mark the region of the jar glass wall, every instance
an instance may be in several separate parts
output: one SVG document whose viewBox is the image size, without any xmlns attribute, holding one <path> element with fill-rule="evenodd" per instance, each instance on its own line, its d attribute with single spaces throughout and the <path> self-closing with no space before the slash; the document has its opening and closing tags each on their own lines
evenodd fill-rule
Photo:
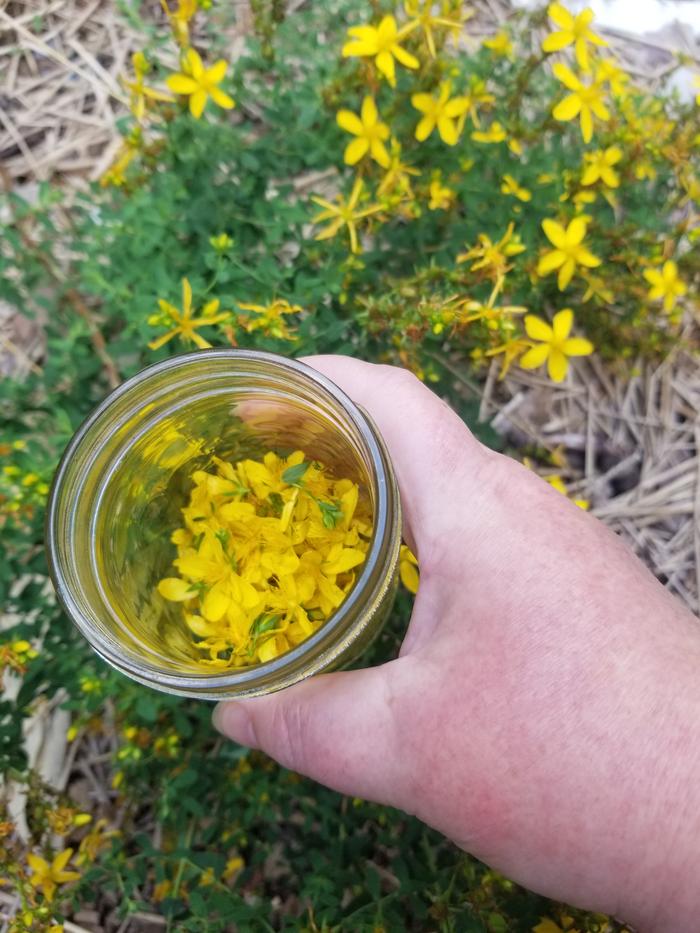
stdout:
<svg viewBox="0 0 700 933">
<path fill-rule="evenodd" d="M 47 541 L 52 578 L 63 607 L 96 651 L 113 666 L 140 682 L 168 692 L 211 699 L 250 696 L 280 689 L 316 672 L 348 663 L 371 640 L 390 610 L 395 590 L 401 523 L 398 489 L 386 450 L 372 420 L 331 382 L 305 364 L 257 351 L 208 350 L 175 357 L 144 370 L 114 391 L 91 415 L 72 440 L 57 471 L 48 508 Z M 169 575 L 176 548 L 169 536 L 180 525 L 194 470 L 206 470 L 216 458 L 231 462 L 260 458 L 269 450 L 282 455 L 296 450 L 324 464 L 333 475 L 355 481 L 371 512 L 373 530 L 367 556 L 348 595 L 340 607 L 301 644 L 266 663 L 220 672 L 203 669 L 179 604 L 166 602 L 157 592 L 158 581 Z"/>
</svg>

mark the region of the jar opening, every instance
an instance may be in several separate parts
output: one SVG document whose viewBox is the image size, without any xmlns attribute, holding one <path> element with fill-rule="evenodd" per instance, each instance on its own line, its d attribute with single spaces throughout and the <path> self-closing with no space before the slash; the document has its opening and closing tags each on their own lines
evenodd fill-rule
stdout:
<svg viewBox="0 0 700 933">
<path fill-rule="evenodd" d="M 399 550 L 395 515 L 390 507 L 392 482 L 387 482 L 388 460 L 375 431 L 363 414 L 330 382 L 301 363 L 251 351 L 205 351 L 171 359 L 137 375 L 105 400 L 74 438 L 59 468 L 50 502 L 48 528 L 52 570 L 57 591 L 70 615 L 99 653 L 130 676 L 175 692 L 198 692 L 197 685 L 217 689 L 234 681 L 254 686 L 261 676 L 280 682 L 280 674 L 302 668 L 310 655 L 328 659 L 361 632 L 362 607 L 382 590 L 387 555 Z M 258 458 L 271 451 L 283 457 L 296 450 L 325 465 L 333 476 L 356 482 L 375 526 L 365 563 L 341 607 L 301 644 L 267 663 L 221 673 L 203 669 L 191 634 L 184 624 L 181 607 L 160 597 L 157 588 L 160 579 L 171 576 L 176 549 L 169 536 L 181 525 L 181 511 L 191 492 L 193 471 L 210 469 L 214 462 Z"/>
</svg>

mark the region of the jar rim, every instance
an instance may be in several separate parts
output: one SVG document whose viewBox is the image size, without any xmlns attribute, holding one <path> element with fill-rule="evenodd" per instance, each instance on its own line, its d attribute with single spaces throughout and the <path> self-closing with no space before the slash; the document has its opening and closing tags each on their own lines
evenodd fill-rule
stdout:
<svg viewBox="0 0 700 933">
<path fill-rule="evenodd" d="M 293 674 L 298 666 L 316 645 L 328 639 L 329 629 L 342 631 L 358 601 L 367 589 L 376 589 L 376 561 L 389 542 L 393 569 L 398 559 L 400 539 L 400 511 L 394 477 L 386 448 L 370 416 L 330 379 L 304 362 L 265 351 L 211 348 L 177 355 L 144 368 L 108 394 L 86 418 L 69 443 L 58 465 L 50 492 L 46 517 L 46 537 L 49 572 L 58 598 L 64 610 L 98 655 L 121 672 L 146 685 L 182 695 L 201 697 L 207 693 L 225 695 L 227 690 L 237 690 L 242 695 L 256 692 L 255 683 L 262 679 L 279 678 L 270 689 L 280 689 L 314 672 L 312 663 L 300 676 Z M 62 488 L 73 458 L 94 429 L 116 403 L 159 375 L 202 362 L 209 360 L 267 363 L 281 374 L 294 375 L 320 387 L 340 407 L 359 433 L 371 463 L 374 504 L 373 534 L 365 561 L 347 598 L 316 632 L 290 650 L 267 662 L 219 673 L 169 672 L 144 659 L 135 664 L 117 638 L 108 639 L 84 613 L 72 593 L 61 566 L 58 530 Z M 318 664 L 318 670 L 327 666 L 328 660 Z M 389 507 L 392 496 L 396 499 L 394 508 Z"/>
</svg>

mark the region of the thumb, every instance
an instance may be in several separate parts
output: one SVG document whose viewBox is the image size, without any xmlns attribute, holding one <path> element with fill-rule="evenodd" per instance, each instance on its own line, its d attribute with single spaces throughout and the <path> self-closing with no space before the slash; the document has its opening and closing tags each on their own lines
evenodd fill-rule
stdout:
<svg viewBox="0 0 700 933">
<path fill-rule="evenodd" d="M 342 793 L 399 806 L 406 777 L 401 771 L 400 724 L 396 718 L 395 693 L 398 671 L 412 664 L 411 658 L 402 658 L 379 667 L 320 675 L 271 695 L 239 701 L 225 701 L 216 706 L 213 723 L 220 732 L 243 745 L 263 750 L 282 765 L 318 781 Z"/>
</svg>

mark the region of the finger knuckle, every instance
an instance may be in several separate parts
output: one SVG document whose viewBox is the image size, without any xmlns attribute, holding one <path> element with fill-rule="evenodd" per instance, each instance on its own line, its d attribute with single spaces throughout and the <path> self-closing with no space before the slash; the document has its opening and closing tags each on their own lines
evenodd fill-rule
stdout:
<svg viewBox="0 0 700 933">
<path fill-rule="evenodd" d="M 299 770 L 305 756 L 306 736 L 305 722 L 306 718 L 302 706 L 297 702 L 293 700 L 279 703 L 276 707 L 273 715 L 272 730 L 275 745 L 274 756 L 282 765 L 293 770 Z"/>
</svg>

